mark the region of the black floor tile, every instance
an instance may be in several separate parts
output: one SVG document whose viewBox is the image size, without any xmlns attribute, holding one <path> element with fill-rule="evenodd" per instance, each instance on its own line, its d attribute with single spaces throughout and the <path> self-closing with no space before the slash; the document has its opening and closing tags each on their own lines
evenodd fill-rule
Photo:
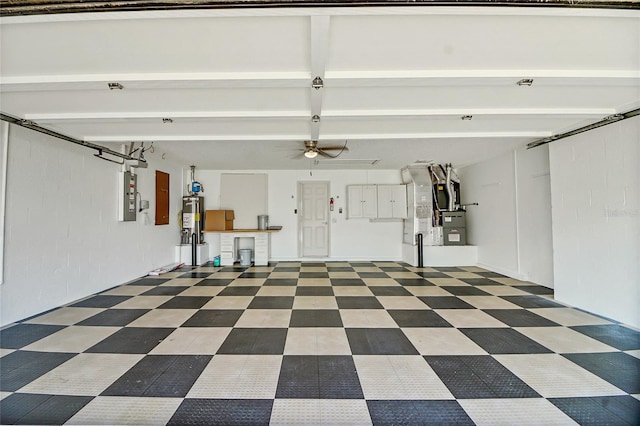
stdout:
<svg viewBox="0 0 640 426">
<path fill-rule="evenodd" d="M 147 355 L 107 388 L 101 395 L 106 396 L 166 397 L 185 397 L 212 357 L 211 355 Z"/>
<path fill-rule="evenodd" d="M 466 272 L 466 271 L 460 268 L 456 267 L 434 267 L 435 270 L 441 272 Z"/>
<path fill-rule="evenodd" d="M 491 296 L 491 294 L 484 291 L 478 288 L 471 286 L 464 286 L 441 286 L 441 288 L 450 293 L 456 296 Z"/>
<path fill-rule="evenodd" d="M 43 394 L 27 394 L 15 393 L 0 401 L 0 424 L 15 424 L 50 425 L 63 424 L 88 403 L 93 399 L 93 397 L 81 396 L 47 395 Z"/>
<path fill-rule="evenodd" d="M 139 354 L 146 354 L 161 342 L 165 338 L 175 330 L 172 328 L 143 328 L 127 327 L 120 330 L 88 349 L 86 352 L 91 353 L 116 353 Z"/>
<path fill-rule="evenodd" d="M 389 275 L 384 272 L 357 272 L 358 276 L 361 278 L 389 278 Z"/>
<path fill-rule="evenodd" d="M 366 284 L 359 278 L 331 278 L 330 281 L 332 286 L 363 286 Z"/>
<path fill-rule="evenodd" d="M 195 286 L 226 286 L 231 283 L 234 279 L 203 279 L 203 280 L 195 284 Z"/>
<path fill-rule="evenodd" d="M 266 279 L 263 285 L 264 286 L 296 286 L 298 281 L 297 278 L 293 278 L 289 279 L 285 278 L 283 279 L 275 278 L 273 279 Z"/>
<path fill-rule="evenodd" d="M 0 360 L 0 391 L 14 392 L 36 379 L 52 370 L 78 354 L 72 353 L 40 352 L 25 351 L 16 351 L 4 356 Z"/>
<path fill-rule="evenodd" d="M 244 310 L 199 310 L 184 323 L 181 327 L 233 327 L 244 312 Z"/>
<path fill-rule="evenodd" d="M 275 267 L 272 272 L 296 272 L 294 273 L 300 272 L 300 267 Z"/>
<path fill-rule="evenodd" d="M 329 278 L 328 272 L 300 272 L 299 274 L 299 278 Z"/>
<path fill-rule="evenodd" d="M 360 399 L 364 398 L 353 360 L 351 356 L 284 356 L 280 373 L 276 394 L 276 398 L 328 399 Z"/>
<path fill-rule="evenodd" d="M 293 305 L 294 300 L 294 296 L 255 296 L 249 305 L 247 309 L 291 309 Z"/>
<path fill-rule="evenodd" d="M 292 310 L 289 327 L 342 327 L 343 325 L 339 311 L 340 310 Z"/>
<path fill-rule="evenodd" d="M 180 294 L 190 287 L 184 286 L 160 286 L 149 290 L 141 294 L 145 296 L 160 295 L 169 295 L 174 296 Z"/>
<path fill-rule="evenodd" d="M 78 323 L 75 325 L 82 326 L 125 326 L 151 310 L 148 309 L 108 309 L 105 311 L 101 312 Z"/>
<path fill-rule="evenodd" d="M 350 262 L 351 267 L 376 267 L 376 265 L 372 262 Z"/>
<path fill-rule="evenodd" d="M 583 397 L 563 398 L 549 398 L 549 401 L 582 426 L 618 425 L 640 425 L 640 401 L 628 395 L 622 396 Z"/>
<path fill-rule="evenodd" d="M 416 274 L 422 277 L 427 279 L 430 278 L 451 278 L 450 276 L 442 272 L 424 272 L 420 271 L 422 272 L 416 272 Z"/>
<path fill-rule="evenodd" d="M 339 309 L 383 309 L 383 307 L 380 303 L 376 297 L 368 296 L 337 296 L 336 301 Z"/>
<path fill-rule="evenodd" d="M 353 355 L 415 355 L 419 353 L 400 329 L 386 328 L 374 329 L 376 328 L 369 328 L 365 329 L 345 329 L 350 346 Z"/>
<path fill-rule="evenodd" d="M 174 270 L 173 272 L 188 272 L 193 270 L 197 268 L 198 266 L 185 265 L 181 267 Z"/>
<path fill-rule="evenodd" d="M 561 326 L 554 322 L 527 310 L 523 309 L 485 309 L 484 312 L 492 316 L 502 322 L 512 327 L 554 327 Z"/>
<path fill-rule="evenodd" d="M 427 280 L 423 278 L 397 278 L 394 280 L 400 284 L 400 285 L 405 286 L 433 286 L 434 284 Z"/>
<path fill-rule="evenodd" d="M 412 294 L 403 287 L 399 286 L 371 286 L 370 291 L 376 296 L 412 296 Z"/>
<path fill-rule="evenodd" d="M 66 326 L 54 325 L 28 324 L 22 323 L 10 327 L 0 331 L 0 347 L 7 349 L 19 349 L 61 330 Z"/>
<path fill-rule="evenodd" d="M 270 274 L 270 272 L 243 272 L 238 278 L 238 279 L 259 278 L 267 278 Z"/>
<path fill-rule="evenodd" d="M 541 396 L 514 374 L 492 357 L 488 355 L 482 356 L 424 356 L 425 359 L 455 397 L 459 399 L 505 398 L 535 398 Z"/>
<path fill-rule="evenodd" d="M 108 308 L 112 307 L 129 299 L 132 296 L 125 296 L 103 295 L 97 295 L 71 305 L 69 306 L 76 307 L 81 307 L 104 308 Z M 156 289 L 152 289 L 147 292 L 151 291 Z"/>
<path fill-rule="evenodd" d="M 189 272 L 179 276 L 178 279 L 183 278 L 208 278 L 213 273 L 209 272 Z"/>
<path fill-rule="evenodd" d="M 259 286 L 233 286 L 223 289 L 217 296 L 255 296 L 261 287 Z"/>
<path fill-rule="evenodd" d="M 378 268 L 385 272 L 410 272 L 406 268 L 398 266 L 399 267 L 380 267 Z"/>
<path fill-rule="evenodd" d="M 552 353 L 549 349 L 541 345 L 533 340 L 510 328 L 469 328 L 467 329 L 458 329 L 463 333 L 490 354 L 521 354 L 544 353 Z"/>
<path fill-rule="evenodd" d="M 501 298 L 519 306 L 530 309 L 533 308 L 547 308 L 564 307 L 564 306 L 551 300 L 539 296 L 533 295 L 526 296 L 501 296 Z"/>
<path fill-rule="evenodd" d="M 159 309 L 199 309 L 212 299 L 214 297 L 202 296 L 176 296 L 156 308 Z"/>
<path fill-rule="evenodd" d="M 552 295 L 554 294 L 554 290 L 540 285 L 532 285 L 530 286 L 517 286 L 516 288 L 520 290 L 525 291 L 532 294 L 539 295 Z"/>
<path fill-rule="evenodd" d="M 475 307 L 464 301 L 456 297 L 452 296 L 422 296 L 417 298 L 433 309 L 476 309 Z"/>
<path fill-rule="evenodd" d="M 496 281 L 489 278 L 460 278 L 460 280 L 468 284 L 476 286 L 491 285 L 491 286 L 496 285 L 502 285 L 502 284 Z"/>
<path fill-rule="evenodd" d="M 474 423 L 469 417 L 457 401 L 437 400 L 368 400 L 367 404 L 373 425 L 474 425 Z"/>
<path fill-rule="evenodd" d="M 137 280 L 131 282 L 126 285 L 151 286 L 160 285 L 171 280 L 168 278 L 158 278 L 144 277 Z"/>
<path fill-rule="evenodd" d="M 329 286 L 300 286 L 302 287 L 297 287 L 295 295 L 298 296 L 334 296 L 333 288 Z"/>
<path fill-rule="evenodd" d="M 179 426 L 188 425 L 198 425 L 203 426 L 207 425 L 216 426 L 248 426 L 269 425 L 273 403 L 271 399 L 258 400 L 208 399 L 185 399 L 178 408 L 167 424 Z"/>
<path fill-rule="evenodd" d="M 569 327 L 572 329 L 613 347 L 620 350 L 635 350 L 640 349 L 640 332 L 632 330 L 623 326 L 615 324 L 610 324 L 608 325 L 597 325 L 577 326 Z"/>
<path fill-rule="evenodd" d="M 354 268 L 352 267 L 345 267 L 331 266 L 331 264 L 327 264 L 327 270 L 330 272 L 354 272 Z"/>
<path fill-rule="evenodd" d="M 283 354 L 287 333 L 287 329 L 264 328 L 263 329 L 249 328 L 243 328 L 241 329 L 233 329 L 222 344 L 217 353 L 220 354 Z"/>
<path fill-rule="evenodd" d="M 507 278 L 506 276 L 495 272 L 489 271 L 481 271 L 479 272 L 474 272 L 474 274 L 482 276 L 488 278 Z"/>
<path fill-rule="evenodd" d="M 619 352 L 611 353 L 597 353 L 563 354 L 563 356 L 576 364 L 598 376 L 626 392 L 632 394 L 636 394 L 640 393 L 640 359 L 634 357 L 625 353 Z"/>
<path fill-rule="evenodd" d="M 453 327 L 448 322 L 435 312 L 431 310 L 388 310 L 388 312 L 397 324 L 401 327 Z"/>
</svg>

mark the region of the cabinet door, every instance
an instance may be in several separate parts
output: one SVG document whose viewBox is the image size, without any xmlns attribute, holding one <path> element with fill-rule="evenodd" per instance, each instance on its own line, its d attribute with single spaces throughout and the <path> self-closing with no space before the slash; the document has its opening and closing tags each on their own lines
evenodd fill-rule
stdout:
<svg viewBox="0 0 640 426">
<path fill-rule="evenodd" d="M 395 185 L 377 185 L 377 200 L 378 218 L 384 218 L 382 219 L 390 218 L 394 218 L 393 199 Z"/>
<path fill-rule="evenodd" d="M 170 204 L 169 181 L 169 174 L 160 171 L 156 171 L 156 184 L 155 195 L 156 199 L 155 214 L 155 225 L 164 225 L 169 224 L 169 208 Z"/>
<path fill-rule="evenodd" d="M 406 185 L 394 185 L 392 190 L 393 194 L 392 198 L 393 202 L 393 217 L 396 218 L 403 218 L 403 219 L 408 217 L 407 212 L 407 194 Z"/>
<path fill-rule="evenodd" d="M 378 216 L 377 194 L 377 190 L 376 185 L 364 185 L 362 191 L 363 196 L 362 211 L 362 217 L 367 218 L 377 218 Z"/>
<path fill-rule="evenodd" d="M 347 212 L 348 218 L 363 218 L 363 187 L 360 185 L 348 185 L 347 188 L 347 194 L 348 210 Z"/>
</svg>

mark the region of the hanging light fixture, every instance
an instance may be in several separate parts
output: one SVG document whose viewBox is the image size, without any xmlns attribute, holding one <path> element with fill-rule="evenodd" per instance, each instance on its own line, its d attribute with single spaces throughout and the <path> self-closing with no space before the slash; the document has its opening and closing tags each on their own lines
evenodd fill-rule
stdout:
<svg viewBox="0 0 640 426">
<path fill-rule="evenodd" d="M 308 150 L 304 152 L 304 156 L 307 158 L 311 159 L 315 158 L 318 154 L 317 151 L 313 150 Z"/>
</svg>

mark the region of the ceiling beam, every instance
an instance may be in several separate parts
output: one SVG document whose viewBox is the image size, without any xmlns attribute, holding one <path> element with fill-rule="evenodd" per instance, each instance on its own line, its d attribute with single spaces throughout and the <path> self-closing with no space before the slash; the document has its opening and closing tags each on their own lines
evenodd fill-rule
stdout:
<svg viewBox="0 0 640 426">
<path fill-rule="evenodd" d="M 380 133 L 370 134 L 327 134 L 322 137 L 321 141 L 367 140 L 395 140 L 418 139 L 449 139 L 453 138 L 460 139 L 497 138 L 542 138 L 550 136 L 552 132 L 540 131 L 508 131 L 506 132 L 467 132 L 413 133 L 394 133 L 384 134 Z M 247 141 L 263 142 L 268 141 L 298 141 L 305 140 L 306 135 L 299 134 L 277 135 L 224 135 L 217 134 L 213 135 L 125 135 L 109 136 L 93 135 L 85 136 L 83 140 L 91 142 L 130 142 L 173 141 L 177 142 L 184 141 L 220 141 L 224 142 Z"/>
<path fill-rule="evenodd" d="M 511 70 L 490 69 L 462 70 L 404 70 L 382 71 L 326 71 L 328 40 L 328 17 L 312 17 L 311 73 L 303 71 L 289 72 L 186 73 L 104 74 L 4 76 L 0 82 L 0 91 L 13 92 L 47 90 L 109 90 L 108 83 L 120 83 L 124 90 L 155 89 L 226 88 L 310 88 L 311 82 L 316 76 L 322 77 L 325 88 L 393 86 L 504 86 L 516 84 L 522 78 L 533 78 L 533 86 L 627 86 L 638 87 L 640 83 L 640 71 L 634 70 L 535 70 L 531 69 Z M 311 93 L 323 91 L 314 89 Z"/>
<path fill-rule="evenodd" d="M 311 77 L 314 82 L 316 78 L 324 80 L 325 76 L 327 56 L 328 56 L 329 32 L 330 16 L 310 16 L 310 31 Z M 313 87 L 313 81 L 310 88 L 311 117 L 310 115 L 311 125 L 310 140 L 319 140 L 322 112 L 322 105 L 324 90 L 323 86 L 322 88 Z"/>
<path fill-rule="evenodd" d="M 589 118 L 599 118 L 618 112 L 613 108 L 467 108 L 456 109 L 384 110 L 323 110 L 323 118 L 341 119 L 360 118 L 402 118 L 423 117 L 446 118 L 452 117 L 457 118 L 467 115 L 488 117 L 515 116 L 522 118 L 529 116 L 541 117 L 570 116 Z M 93 122 L 106 121 L 137 120 L 154 120 L 166 118 L 177 119 L 238 120 L 265 119 L 294 119 L 305 120 L 309 119 L 307 110 L 291 111 L 282 111 L 272 110 L 270 111 L 175 111 L 153 112 L 83 112 L 61 113 L 27 113 L 23 118 L 43 123 L 48 122 L 60 122 L 89 121 Z"/>
</svg>

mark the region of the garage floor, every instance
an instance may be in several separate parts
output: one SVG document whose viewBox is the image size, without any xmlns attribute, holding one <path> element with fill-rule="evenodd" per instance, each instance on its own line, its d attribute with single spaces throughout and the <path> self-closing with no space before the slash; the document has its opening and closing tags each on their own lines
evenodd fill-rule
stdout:
<svg viewBox="0 0 640 426">
<path fill-rule="evenodd" d="M 395 262 L 286 263 L 262 267 L 190 267 L 158 277 L 145 277 L 8 327 L 0 332 L 0 423 L 45 424 L 290 424 L 488 424 L 640 424 L 640 332 L 625 326 L 554 302 L 552 290 L 473 267 L 419 269 Z"/>
</svg>

